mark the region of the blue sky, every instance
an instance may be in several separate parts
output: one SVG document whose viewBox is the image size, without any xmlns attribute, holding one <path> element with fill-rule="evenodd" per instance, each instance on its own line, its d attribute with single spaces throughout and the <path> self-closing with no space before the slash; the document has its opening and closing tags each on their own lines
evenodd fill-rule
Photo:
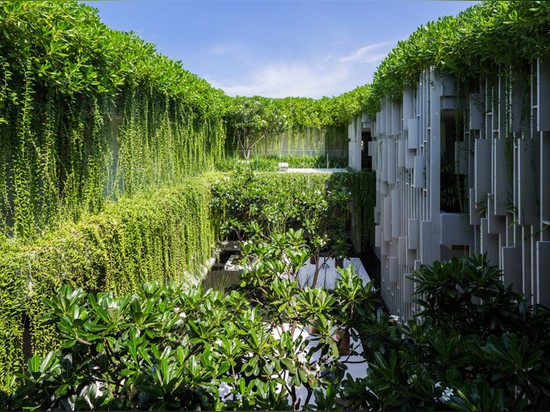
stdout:
<svg viewBox="0 0 550 412">
<path fill-rule="evenodd" d="M 371 81 L 377 66 L 398 41 L 406 39 L 417 27 L 441 16 L 454 15 L 477 2 L 469 1 L 407 0 L 140 0 L 120 1 L 86 1 L 85 3 L 98 9 L 102 21 L 111 28 L 124 31 L 133 31 L 145 40 L 154 43 L 159 52 L 182 62 L 184 67 L 230 95 L 260 95 L 268 97 L 300 96 L 318 98 L 324 96 L 335 96 Z"/>
</svg>

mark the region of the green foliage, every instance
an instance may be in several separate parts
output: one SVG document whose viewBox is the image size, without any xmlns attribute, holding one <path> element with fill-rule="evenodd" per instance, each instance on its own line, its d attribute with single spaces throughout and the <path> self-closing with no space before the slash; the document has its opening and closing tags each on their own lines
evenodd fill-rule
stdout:
<svg viewBox="0 0 550 412">
<path fill-rule="evenodd" d="M 245 167 L 231 175 L 215 181 L 212 186 L 213 193 L 212 198 L 213 212 L 220 224 L 221 236 L 241 240 L 266 241 L 270 236 L 283 234 L 291 229 L 303 229 L 303 235 L 312 253 L 319 254 L 321 250 L 330 250 L 339 244 L 345 244 L 347 238 L 346 225 L 349 219 L 348 206 L 350 199 L 349 193 L 343 183 L 345 180 L 337 174 L 265 173 L 256 173 Z"/>
<path fill-rule="evenodd" d="M 382 62 L 375 73 L 366 110 L 373 119 L 379 108 L 382 97 L 389 96 L 395 100 L 399 100 L 404 87 L 414 86 L 421 72 L 431 66 L 440 71 L 453 74 L 458 79 L 476 78 L 481 75 L 490 75 L 498 71 L 499 66 L 520 65 L 546 54 L 550 51 L 550 41 L 547 34 L 550 27 L 550 20 L 548 16 L 550 4 L 544 1 L 504 1 L 486 0 L 467 9 L 455 17 L 443 17 L 434 22 L 430 22 L 420 27 L 406 40 L 399 43 Z"/>
<path fill-rule="evenodd" d="M 243 240 L 254 237 L 267 237 L 273 233 L 281 233 L 300 224 L 309 214 L 313 213 L 314 200 L 322 200 L 325 195 L 325 185 L 332 176 L 328 174 L 276 173 L 255 173 L 247 165 L 242 165 L 237 170 L 214 181 L 212 185 L 212 207 L 222 232 L 222 236 Z"/>
<path fill-rule="evenodd" d="M 369 86 L 365 85 L 342 95 L 330 98 L 326 97 L 316 100 L 307 98 L 291 97 L 280 99 L 265 98 L 260 96 L 248 97 L 236 97 L 228 100 L 225 117 L 227 122 L 227 146 L 229 150 L 238 150 L 247 160 L 252 153 L 263 153 L 272 154 L 286 150 L 299 152 L 298 157 L 304 153 L 345 152 L 347 157 L 348 135 L 347 126 L 350 120 L 358 116 L 366 109 L 365 105 L 370 92 Z"/>
<path fill-rule="evenodd" d="M 107 201 L 165 185 L 181 183 L 186 177 L 211 167 L 214 159 L 223 155 L 225 136 L 222 120 L 223 93 L 210 87 L 208 83 L 183 69 L 180 64 L 156 53 L 154 47 L 130 33 L 119 33 L 101 24 L 94 9 L 75 2 L 19 1 L 1 3 L 0 11 L 2 55 L 0 59 L 0 161 L 3 166 L 0 170 L 0 243 L 11 237 L 32 240 L 68 217 L 76 221 L 85 213 L 101 211 Z"/>
<path fill-rule="evenodd" d="M 245 256 L 242 291 L 226 293 L 194 287 L 184 291 L 174 285 L 145 284 L 130 295 L 115 297 L 110 293 L 88 294 L 64 285 L 56 297 L 42 300 L 47 309 L 40 321 L 56 326 L 62 343 L 59 351 L 32 357 L 20 377 L 23 381 L 16 392 L 1 398 L 5 409 L 93 408 L 108 409 L 179 409 L 238 410 L 315 408 L 310 403 L 314 398 L 318 409 L 335 410 L 345 404 L 346 410 L 450 410 L 537 409 L 550 393 L 548 374 L 550 340 L 548 309 L 541 306 L 529 306 L 522 296 L 507 294 L 495 304 L 504 310 L 501 318 L 481 317 L 478 324 L 467 322 L 459 328 L 458 320 L 493 312 L 495 295 L 503 289 L 498 281 L 499 271 L 488 265 L 484 257 L 455 259 L 432 268 L 424 266 L 414 275 L 422 296 L 419 317 L 404 324 L 383 311 L 371 283 L 365 286 L 350 268 L 340 271 L 341 278 L 333 291 L 300 287 L 292 275 L 306 258 L 302 233 L 290 231 L 283 235 L 274 235 L 264 244 L 244 243 Z M 356 334 L 361 340 L 370 371 L 365 378 L 354 379 L 346 373 L 346 362 L 340 356 L 335 330 Z M 430 317 L 431 301 L 455 303 L 458 295 L 453 291 L 472 291 L 471 297 L 484 296 L 488 301 L 469 305 L 459 304 L 462 316 L 445 304 L 438 306 L 438 317 Z M 306 325 L 316 327 L 318 335 L 306 341 L 293 335 Z M 453 283 L 442 266 L 466 272 Z M 298 388 L 305 389 L 305 397 L 297 397 Z"/>
<path fill-rule="evenodd" d="M 36 1 L 32 2 L 4 2 L 0 11 L 3 29 L 2 34 L 4 75 L 12 79 L 26 72 L 34 77 L 40 88 L 53 88 L 61 95 L 84 95 L 97 96 L 105 94 L 115 96 L 127 86 L 147 88 L 142 91 L 156 92 L 181 101 L 183 105 L 204 116 L 218 116 L 223 106 L 223 92 L 212 88 L 207 82 L 182 68 L 181 64 L 157 53 L 153 44 L 145 42 L 133 33 L 124 33 L 110 29 L 101 23 L 96 9 L 71 1 L 63 2 Z"/>
<path fill-rule="evenodd" d="M 239 164 L 233 173 L 213 180 L 212 189 L 212 205 L 217 227 L 221 228 L 221 237 L 243 240 L 254 238 L 265 238 L 273 233 L 283 233 L 291 228 L 296 229 L 303 228 L 309 245 L 315 248 L 314 242 L 319 243 L 320 249 L 341 249 L 347 237 L 346 225 L 350 216 L 348 206 L 351 201 L 354 219 L 360 229 L 357 235 L 361 237 L 364 250 L 368 249 L 374 242 L 374 226 L 371 212 L 375 201 L 375 188 L 374 173 L 370 171 L 328 174 L 324 173 L 259 173 L 252 171 L 250 165 Z"/>
<path fill-rule="evenodd" d="M 351 119 L 361 114 L 364 110 L 370 90 L 369 85 L 365 85 L 335 97 L 324 97 L 320 99 L 315 99 L 299 97 L 290 97 L 278 99 L 258 96 L 248 97 L 239 96 L 234 98 L 228 99 L 226 116 L 234 128 L 245 133 L 252 133 L 264 130 L 275 132 L 293 129 L 301 130 L 306 128 L 319 129 L 341 125 L 347 125 Z"/>
<path fill-rule="evenodd" d="M 0 262 L 0 282 L 3 286 L 0 310 L 0 338 L 4 343 L 0 355 L 1 388 L 10 388 L 14 383 L 11 379 L 21 365 L 22 355 L 23 317 L 28 318 L 33 350 L 40 354 L 50 350 L 55 341 L 53 331 L 38 320 L 44 310 L 41 299 L 53 296 L 64 283 L 92 291 L 108 290 L 118 294 L 135 292 L 144 282 L 155 280 L 162 283 L 169 279 L 184 283 L 193 283 L 204 274 L 204 265 L 211 255 L 214 236 L 209 207 L 210 195 L 209 187 L 203 180 L 193 179 L 184 184 L 150 193 L 144 192 L 110 205 L 101 213 L 84 218 L 78 223 L 68 222 L 59 229 L 47 234 L 34 244 L 13 243 L 3 249 Z"/>
<path fill-rule="evenodd" d="M 308 407 L 316 390 L 332 386 L 341 379 L 346 367 L 341 361 L 331 329 L 339 323 L 326 323 L 327 315 L 340 307 L 341 317 L 350 312 L 350 305 L 342 307 L 347 295 L 338 289 L 333 293 L 318 289 L 302 289 L 295 298 L 293 284 L 282 280 L 268 295 L 272 297 L 263 308 L 256 306 L 237 291 L 226 294 L 196 287 L 183 290 L 172 283 L 162 287 L 155 283 L 142 285 L 133 294 L 116 297 L 111 293 L 89 294 L 65 285 L 53 299 L 42 299 L 46 310 L 40 321 L 56 326 L 62 343 L 59 351 L 30 357 L 25 372 L 19 375 L 24 382 L 12 396 L 4 396 L 4 408 L 12 410 L 81 409 L 129 410 L 138 409 L 173 410 L 267 410 L 289 410 Z M 325 319 L 326 326 L 317 339 L 307 341 L 301 336 L 292 336 L 305 315 L 310 319 Z M 361 280 L 349 270 L 341 275 L 346 283 L 345 289 L 360 290 Z M 355 301 L 378 302 L 369 288 L 360 297 L 355 293 Z M 305 388 L 305 398 L 297 396 L 297 388 Z M 287 316 L 271 317 L 272 313 L 286 313 Z M 324 301 L 311 297 L 325 295 Z M 291 328 L 283 319 L 292 321 Z"/>
<path fill-rule="evenodd" d="M 344 185 L 348 190 L 351 196 L 351 211 L 355 224 L 358 229 L 351 233 L 355 238 L 355 244 L 361 244 L 361 252 L 367 252 L 372 250 L 374 246 L 375 232 L 374 216 L 373 212 L 376 204 L 376 175 L 374 171 L 365 169 L 360 172 L 354 172 L 341 175 L 344 181 Z"/>
<path fill-rule="evenodd" d="M 518 311 L 518 303 L 522 301 L 522 295 L 513 292 L 512 285 L 505 287 L 500 279 L 500 271 L 497 267 L 488 265 L 484 255 L 460 259 L 454 258 L 446 262 L 435 262 L 429 266 L 425 266 L 410 278 L 419 284 L 415 292 L 418 297 L 417 301 L 422 309 L 419 316 L 432 318 L 436 324 L 448 326 L 454 332 L 461 334 L 475 333 L 483 337 L 511 330 L 518 330 L 523 320 L 521 315 Z"/>
<path fill-rule="evenodd" d="M 11 392 L 20 384 L 13 375 L 23 367 L 24 326 L 28 327 L 35 356 L 30 358 L 19 391 L 14 397 L 0 396 L 1 408 L 185 408 L 288 409 L 302 406 L 315 397 L 321 408 L 335 408 L 337 400 L 350 409 L 533 409 L 549 394 L 549 309 L 531 305 L 499 281 L 499 272 L 479 256 L 425 266 L 413 275 L 418 287 L 419 318 L 402 324 L 377 308 L 370 287 L 364 288 L 347 271 L 335 292 L 299 288 L 292 276 L 311 250 L 329 247 L 340 256 L 342 218 L 351 192 L 352 212 L 360 226 L 364 250 L 373 243 L 374 174 L 369 172 L 328 175 L 253 174 L 247 167 L 214 183 L 212 203 L 216 221 L 211 219 L 209 186 L 187 178 L 211 167 L 227 150 L 262 153 L 279 148 L 285 140 L 301 150 L 339 149 L 346 138 L 345 124 L 365 110 L 373 119 L 383 96 L 399 99 L 403 88 L 414 85 L 421 71 L 429 67 L 455 76 L 462 83 L 512 64 L 523 64 L 550 51 L 547 1 L 484 1 L 457 15 L 426 24 L 395 48 L 379 66 L 372 84 L 332 98 L 304 99 L 229 98 L 132 34 L 113 31 L 101 24 L 94 9 L 72 2 L 3 2 L 0 7 L 2 53 L 0 71 L 0 249 L 0 388 Z M 145 281 L 190 281 L 208 257 L 218 225 L 223 234 L 256 241 L 249 249 L 245 283 L 253 289 L 246 295 L 259 305 L 253 308 L 238 291 L 226 296 L 194 289 L 184 293 L 173 287 L 141 286 Z M 369 360 L 370 374 L 363 380 L 344 379 L 332 328 L 358 332 Z M 321 363 L 297 356 L 305 347 L 287 331 L 276 340 L 262 322 L 268 317 L 274 324 L 310 324 L 321 331 L 318 348 L 328 361 Z M 89 295 L 65 288 L 56 299 L 49 300 L 65 283 L 91 291 L 111 290 L 120 298 L 108 294 Z M 307 386 L 307 398 L 300 403 L 293 388 Z M 46 305 L 52 309 L 46 324 L 40 318 Z M 258 168 L 268 168 L 268 162 L 253 160 Z M 45 353 L 61 344 L 60 352 Z M 220 394 L 223 381 L 229 393 Z"/>
<path fill-rule="evenodd" d="M 550 325 L 547 308 L 539 305 L 532 306 L 521 296 L 502 284 L 498 268 L 489 265 L 485 256 L 473 256 L 423 266 L 411 276 L 415 282 L 419 308 L 417 317 L 404 324 L 381 312 L 374 315 L 372 311 L 364 315 L 357 327 L 371 371 L 366 379 L 343 381 L 345 396 L 354 409 L 507 410 L 540 409 L 542 401 L 550 396 L 549 368 L 550 364 Z"/>
</svg>

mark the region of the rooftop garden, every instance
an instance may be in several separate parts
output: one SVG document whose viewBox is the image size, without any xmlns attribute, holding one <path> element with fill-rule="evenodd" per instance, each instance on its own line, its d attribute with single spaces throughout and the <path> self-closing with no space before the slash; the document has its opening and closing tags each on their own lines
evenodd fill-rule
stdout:
<svg viewBox="0 0 550 412">
<path fill-rule="evenodd" d="M 534 409 L 546 407 L 549 394 L 549 320 L 547 307 L 533 306 L 499 282 L 499 272 L 479 256 L 422 267 L 414 276 L 420 310 L 417 318 L 403 324 L 385 312 L 373 283 L 364 284 L 351 269 L 341 269 L 339 282 L 333 290 L 300 286 L 296 272 L 310 257 L 349 257 L 349 217 L 355 219 L 364 252 L 373 244 L 374 177 L 371 171 L 304 175 L 274 172 L 274 164 L 283 160 L 298 166 L 324 166 L 325 152 L 342 147 L 350 120 L 365 112 L 373 116 L 386 94 L 396 100 L 427 66 L 450 73 L 467 82 L 511 62 L 528 62 L 549 52 L 550 4 L 536 1 L 483 2 L 458 15 L 424 25 L 394 49 L 380 65 L 372 83 L 335 97 L 316 100 L 304 98 L 229 97 L 131 33 L 116 32 L 102 24 L 93 8 L 73 2 L 22 1 L 0 4 L 0 229 L 0 408 L 17 410 L 146 409 L 222 410 L 363 409 Z M 242 241 L 242 268 L 239 283 L 231 289 L 205 290 L 198 286 L 218 242 L 226 239 Z M 340 342 L 346 334 L 354 339 L 350 354 L 364 357 L 366 375 L 358 380 L 345 373 L 350 360 Z M 318 329 L 312 337 L 295 337 L 295 330 Z M 342 159 L 331 157 L 329 164 L 342 167 Z M 280 149 L 291 146 L 301 157 Z"/>
</svg>

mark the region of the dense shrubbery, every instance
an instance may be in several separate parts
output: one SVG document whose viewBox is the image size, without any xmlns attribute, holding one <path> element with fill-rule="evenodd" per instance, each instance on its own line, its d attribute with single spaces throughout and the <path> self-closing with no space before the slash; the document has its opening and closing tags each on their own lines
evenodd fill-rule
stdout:
<svg viewBox="0 0 550 412">
<path fill-rule="evenodd" d="M 212 186 L 212 204 L 220 225 L 223 237 L 241 240 L 256 238 L 264 238 L 274 233 L 282 233 L 291 228 L 307 227 L 310 232 L 305 235 L 309 237 L 316 233 L 321 235 L 321 228 L 329 225 L 332 207 L 342 208 L 339 231 L 345 228 L 347 220 L 347 203 L 350 195 L 344 185 L 344 180 L 340 175 L 321 174 L 284 173 L 278 174 L 253 172 L 249 167 L 243 166 L 215 181 Z M 343 203 L 338 201 L 343 194 Z"/>
<path fill-rule="evenodd" d="M 63 343 L 61 351 L 29 359 L 23 384 L 14 395 L 0 397 L 1 407 L 8 409 L 130 409 L 287 410 L 306 407 L 321 410 L 384 410 L 388 409 L 485 410 L 537 409 L 550 394 L 549 370 L 550 322 L 547 308 L 528 305 L 524 299 L 501 284 L 498 269 L 488 265 L 484 257 L 462 258 L 423 267 L 413 276 L 421 291 L 419 319 L 403 324 L 381 310 L 371 284 L 365 286 L 349 269 L 341 272 L 342 277 L 334 290 L 300 288 L 295 279 L 296 270 L 307 258 L 300 235 L 291 231 L 286 234 L 273 236 L 268 243 L 247 247 L 244 254 L 255 257 L 243 272 L 242 290 L 229 293 L 194 288 L 184 291 L 174 286 L 145 285 L 137 294 L 115 297 L 107 293 L 95 295 L 64 287 L 55 299 L 45 301 L 48 308 L 44 320 L 56 326 Z M 353 378 L 345 374 L 346 362 L 340 355 L 334 330 L 344 330 L 360 338 L 369 369 L 366 378 Z M 292 339 L 293 333 L 306 325 L 315 326 L 319 331 L 313 340 Z"/>
<path fill-rule="evenodd" d="M 262 306 L 251 305 L 242 293 L 234 291 L 228 294 L 194 287 L 185 291 L 172 285 L 165 287 L 147 284 L 135 294 L 116 298 L 108 293 L 93 295 L 67 287 L 62 288 L 56 298 L 44 301 L 49 308 L 43 319 L 57 327 L 62 339 L 62 350 L 43 356 L 35 356 L 29 360 L 23 384 L 13 396 L 0 398 L 0 407 L 10 409 L 45 409 L 58 408 L 68 410 L 106 409 L 115 410 L 145 409 L 166 410 L 219 410 L 226 409 L 249 410 L 289 410 L 309 404 L 324 387 L 332 386 L 342 378 L 346 367 L 340 358 L 333 332 L 356 306 L 369 307 L 377 302 L 370 289 L 361 287 L 361 281 L 348 270 L 336 290 L 330 293 L 320 289 L 299 289 L 294 281 L 278 279 Z M 307 341 L 301 336 L 293 338 L 294 332 L 302 329 L 308 323 L 315 323 L 320 329 L 319 335 Z M 329 315 L 338 310 L 338 320 Z M 297 393 L 298 387 L 303 389 L 302 396 Z"/>
<path fill-rule="evenodd" d="M 254 239 L 263 239 L 273 233 L 283 233 L 289 229 L 304 229 L 304 235 L 314 254 L 327 253 L 333 256 L 346 254 L 350 251 L 347 244 L 348 226 L 350 215 L 350 203 L 354 205 L 353 218 L 357 227 L 357 234 L 363 238 L 365 251 L 373 242 L 373 217 L 369 212 L 374 207 L 373 184 L 374 177 L 371 171 L 329 174 L 273 173 L 255 173 L 246 165 L 238 165 L 237 170 L 213 182 L 212 206 L 221 232 L 221 237 L 243 240 Z"/>
<path fill-rule="evenodd" d="M 548 308 L 539 305 L 531 306 L 525 298 L 502 284 L 499 269 L 488 264 L 485 256 L 475 256 L 422 266 L 411 278 L 416 282 L 419 311 L 416 318 L 404 324 L 392 321 L 383 315 L 374 323 L 367 317 L 359 328 L 370 370 L 369 376 L 361 382 L 343 382 L 348 389 L 350 403 L 360 409 L 395 409 L 513 410 L 546 408 L 550 399 L 550 320 Z"/>
<path fill-rule="evenodd" d="M 51 349 L 56 340 L 54 332 L 40 322 L 39 318 L 44 310 L 41 299 L 54 296 L 63 284 L 84 288 L 88 291 L 108 290 L 119 294 L 135 292 L 144 282 L 153 281 L 163 282 L 169 279 L 183 283 L 197 282 L 203 275 L 206 261 L 211 257 L 214 240 L 214 230 L 210 213 L 210 186 L 202 179 L 190 179 L 187 183 L 149 193 L 145 192 L 110 205 L 101 213 L 85 217 L 79 223 L 67 223 L 57 230 L 47 234 L 34 243 L 11 243 L 0 249 L 0 389 L 13 389 L 11 379 L 23 362 L 23 329 L 26 323 L 29 330 L 27 346 L 39 354 Z"/>
</svg>

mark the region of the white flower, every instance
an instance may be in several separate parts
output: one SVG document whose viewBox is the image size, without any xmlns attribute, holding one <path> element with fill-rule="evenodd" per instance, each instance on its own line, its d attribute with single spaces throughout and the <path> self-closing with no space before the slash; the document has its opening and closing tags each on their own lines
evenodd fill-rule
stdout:
<svg viewBox="0 0 550 412">
<path fill-rule="evenodd" d="M 390 321 L 393 322 L 399 322 L 399 316 L 394 315 L 390 315 L 389 318 Z"/>
<path fill-rule="evenodd" d="M 303 364 L 307 363 L 307 360 L 306 353 L 302 351 L 297 354 L 297 359 L 299 363 Z"/>
<path fill-rule="evenodd" d="M 448 402 L 454 394 L 454 390 L 452 388 L 446 387 L 439 399 L 443 402 Z"/>
<path fill-rule="evenodd" d="M 231 388 L 227 383 L 222 381 L 218 389 L 218 394 L 221 400 L 222 399 L 223 400 L 231 392 Z"/>
<path fill-rule="evenodd" d="M 217 346 L 221 346 L 223 342 L 222 341 L 221 339 L 217 339 L 215 342 L 215 343 Z"/>
<path fill-rule="evenodd" d="M 436 382 L 434 386 L 436 388 L 440 388 L 441 386 L 441 382 Z"/>
</svg>

